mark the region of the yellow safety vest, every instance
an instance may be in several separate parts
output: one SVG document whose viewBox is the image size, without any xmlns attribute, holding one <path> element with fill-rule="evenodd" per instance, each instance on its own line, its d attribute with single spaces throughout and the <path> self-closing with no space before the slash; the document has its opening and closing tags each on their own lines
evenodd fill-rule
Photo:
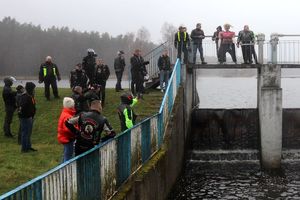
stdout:
<svg viewBox="0 0 300 200">
<path fill-rule="evenodd" d="M 43 72 L 44 78 L 47 74 L 47 66 L 44 66 L 43 68 Z M 56 77 L 56 70 L 54 66 L 53 69 L 53 73 Z"/>
<path fill-rule="evenodd" d="M 180 31 L 178 31 L 177 34 L 178 38 L 178 42 L 180 42 Z M 184 33 L 184 41 L 185 43 L 187 38 L 186 35 L 187 35 L 186 32 L 182 32 Z"/>
</svg>

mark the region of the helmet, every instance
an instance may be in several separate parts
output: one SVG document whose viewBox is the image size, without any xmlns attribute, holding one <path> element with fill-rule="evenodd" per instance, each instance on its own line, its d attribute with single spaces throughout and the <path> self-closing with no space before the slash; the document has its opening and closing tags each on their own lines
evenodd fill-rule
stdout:
<svg viewBox="0 0 300 200">
<path fill-rule="evenodd" d="M 88 49 L 87 50 L 88 55 L 92 55 L 92 56 L 96 55 L 95 51 L 93 51 L 95 50 L 90 48 Z"/>
<path fill-rule="evenodd" d="M 131 105 L 133 101 L 133 95 L 131 93 L 127 92 L 125 93 L 123 93 L 120 97 L 122 103 L 129 105 Z"/>
<path fill-rule="evenodd" d="M 5 86 L 12 86 L 13 85 L 13 81 L 16 80 L 12 77 L 6 77 L 3 79 Z"/>
</svg>

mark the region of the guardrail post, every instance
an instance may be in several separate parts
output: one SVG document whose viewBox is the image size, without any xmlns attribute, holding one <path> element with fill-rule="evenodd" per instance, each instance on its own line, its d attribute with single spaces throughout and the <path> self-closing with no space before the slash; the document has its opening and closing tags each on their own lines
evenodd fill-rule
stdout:
<svg viewBox="0 0 300 200">
<path fill-rule="evenodd" d="M 259 64 L 263 64 L 264 62 L 264 46 L 265 36 L 262 32 L 261 34 L 257 34 L 258 50 L 258 62 Z"/>
<path fill-rule="evenodd" d="M 270 45 L 271 43 L 271 63 L 273 64 L 277 64 L 277 48 L 279 39 L 279 35 L 277 34 L 271 34 Z"/>
</svg>

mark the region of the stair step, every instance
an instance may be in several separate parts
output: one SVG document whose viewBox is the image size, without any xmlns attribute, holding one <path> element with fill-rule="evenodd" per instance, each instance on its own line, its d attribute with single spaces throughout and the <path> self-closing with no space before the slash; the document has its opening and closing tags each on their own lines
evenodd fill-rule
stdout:
<svg viewBox="0 0 300 200">
<path fill-rule="evenodd" d="M 193 161 L 202 161 L 206 162 L 217 161 L 229 161 L 227 162 L 234 161 L 259 161 L 259 151 L 257 150 L 207 150 L 201 151 L 197 150 L 193 150 L 190 154 L 190 160 Z"/>
</svg>

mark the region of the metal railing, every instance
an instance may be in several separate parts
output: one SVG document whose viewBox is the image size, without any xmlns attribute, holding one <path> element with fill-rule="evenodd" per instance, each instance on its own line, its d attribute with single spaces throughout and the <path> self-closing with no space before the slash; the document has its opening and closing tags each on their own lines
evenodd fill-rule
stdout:
<svg viewBox="0 0 300 200">
<path fill-rule="evenodd" d="M 151 51 L 144 55 L 144 60 L 151 62 L 146 67 L 150 80 L 154 78 L 158 77 L 159 71 L 159 69 L 157 65 L 159 57 L 161 56 L 163 51 L 166 50 L 168 50 L 171 62 L 172 63 L 174 63 L 176 60 L 174 48 L 173 43 L 169 41 L 166 41 Z"/>
<path fill-rule="evenodd" d="M 32 180 L 1 196 L 0 199 L 34 199 L 53 200 L 68 199 L 72 200 L 77 199 L 107 199 L 113 195 L 120 185 L 121 185 L 138 169 L 161 147 L 163 140 L 165 128 L 170 115 L 181 80 L 181 66 L 179 60 L 177 60 L 172 73 L 168 86 L 164 95 L 160 109 L 158 113 L 148 118 L 112 139 L 62 164 L 40 176 Z"/>
<path fill-rule="evenodd" d="M 298 40 L 287 40 L 287 38 L 294 37 L 299 37 L 300 35 L 294 34 L 293 35 L 289 34 L 271 34 L 270 39 L 270 40 L 267 44 L 267 48 L 268 54 L 267 52 L 268 58 L 268 63 L 281 64 L 300 64 L 300 41 Z M 279 38 L 283 38 L 280 41 Z"/>
</svg>

